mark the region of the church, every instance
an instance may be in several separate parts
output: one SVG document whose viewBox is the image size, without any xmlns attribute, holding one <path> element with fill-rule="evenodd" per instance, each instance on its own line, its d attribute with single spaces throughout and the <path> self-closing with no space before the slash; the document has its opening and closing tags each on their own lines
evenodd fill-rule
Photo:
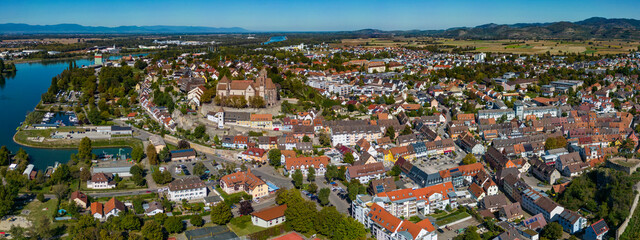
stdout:
<svg viewBox="0 0 640 240">
<path fill-rule="evenodd" d="M 271 79 L 267 77 L 267 70 L 263 68 L 260 72 L 256 80 L 230 80 L 225 76 L 218 82 L 217 89 L 217 96 L 221 96 L 225 97 L 232 96 L 244 96 L 248 102 L 251 97 L 258 96 L 263 97 L 266 107 L 273 106 L 277 101 L 277 90 L 276 86 Z"/>
</svg>

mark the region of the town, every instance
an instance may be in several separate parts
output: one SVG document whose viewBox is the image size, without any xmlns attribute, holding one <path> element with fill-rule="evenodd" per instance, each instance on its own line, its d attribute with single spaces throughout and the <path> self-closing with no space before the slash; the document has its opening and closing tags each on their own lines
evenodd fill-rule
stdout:
<svg viewBox="0 0 640 240">
<path fill-rule="evenodd" d="M 640 239 L 640 173 L 635 172 L 640 166 L 640 51 L 636 41 L 612 41 L 515 40 L 490 42 L 499 45 L 498 51 L 473 46 L 490 40 L 465 40 L 398 33 L 334 33 L 255 34 L 230 32 L 234 34 L 138 35 L 47 37 L 0 41 L 0 87 L 17 82 L 14 78 L 39 69 L 21 61 L 62 57 L 69 61 L 54 63 L 56 71 L 36 103 L 17 126 L 10 145 L 0 147 L 0 236 L 9 239 L 260 239 L 289 240 L 330 239 L 443 240 L 489 239 L 493 240 Z M 537 44 L 589 46 L 585 51 L 517 52 Z M 602 43 L 614 48 L 615 54 L 599 48 Z M 446 45 L 455 41 L 467 41 L 468 45 Z"/>
</svg>

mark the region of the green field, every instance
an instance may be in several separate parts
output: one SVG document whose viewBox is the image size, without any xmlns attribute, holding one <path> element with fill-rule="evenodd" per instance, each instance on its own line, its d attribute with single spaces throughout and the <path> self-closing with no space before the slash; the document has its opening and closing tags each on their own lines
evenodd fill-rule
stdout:
<svg viewBox="0 0 640 240">
<path fill-rule="evenodd" d="M 17 132 L 14 136 L 14 141 L 21 145 L 38 148 L 74 149 L 78 147 L 81 139 L 58 139 L 52 140 L 48 137 L 55 131 L 65 131 L 63 130 L 72 131 L 77 128 L 69 127 L 68 129 L 64 128 L 40 130 L 22 130 Z M 130 147 L 132 148 L 136 146 L 142 147 L 142 141 L 136 138 L 126 137 L 128 138 L 100 139 L 92 140 L 92 147 L 97 148 L 122 147 Z M 46 139 L 42 142 L 38 142 L 27 140 L 31 137 L 43 137 Z"/>
<path fill-rule="evenodd" d="M 457 211 L 442 217 L 438 218 L 437 219 L 436 224 L 440 226 L 448 224 L 459 220 L 470 216 L 471 215 L 462 210 L 457 210 Z"/>
</svg>

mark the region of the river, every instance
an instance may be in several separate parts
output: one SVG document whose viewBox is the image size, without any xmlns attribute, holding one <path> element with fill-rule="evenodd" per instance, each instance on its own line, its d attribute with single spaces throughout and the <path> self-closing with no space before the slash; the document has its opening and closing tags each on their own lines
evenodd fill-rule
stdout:
<svg viewBox="0 0 640 240">
<path fill-rule="evenodd" d="M 41 94 L 46 92 L 51 83 L 51 79 L 63 71 L 69 65 L 69 61 L 44 61 L 46 62 L 23 63 L 16 64 L 17 72 L 15 76 L 5 77 L 4 82 L 0 82 L 0 109 L 2 109 L 2 117 L 0 117 L 0 145 L 5 145 L 14 153 L 21 147 L 26 150 L 30 157 L 30 162 L 35 165 L 36 169 L 43 170 L 48 166 L 53 166 L 56 162 L 65 163 L 69 160 L 71 153 L 77 153 L 77 150 L 43 149 L 27 147 L 22 146 L 15 143 L 12 138 L 16 131 L 16 129 L 23 120 L 28 112 L 32 111 L 39 101 Z M 107 148 L 103 149 L 94 149 L 94 154 L 100 154 L 104 152 L 113 154 L 118 152 L 119 148 Z M 74 60 L 78 66 L 94 64 L 91 60 L 85 59 Z M 130 149 L 127 148 L 125 152 L 130 153 Z"/>
</svg>

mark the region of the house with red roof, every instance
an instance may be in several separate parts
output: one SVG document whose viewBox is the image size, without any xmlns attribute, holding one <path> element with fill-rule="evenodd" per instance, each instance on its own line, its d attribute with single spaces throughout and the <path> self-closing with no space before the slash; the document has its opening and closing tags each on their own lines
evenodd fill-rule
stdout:
<svg viewBox="0 0 640 240">
<path fill-rule="evenodd" d="M 436 230 L 432 223 L 427 218 L 417 223 L 414 223 L 408 220 L 403 220 L 394 216 L 381 206 L 376 203 L 372 204 L 368 215 L 369 225 L 364 225 L 371 228 L 371 234 L 377 239 L 407 239 L 411 240 L 415 239 L 428 240 L 437 240 Z"/>
</svg>

